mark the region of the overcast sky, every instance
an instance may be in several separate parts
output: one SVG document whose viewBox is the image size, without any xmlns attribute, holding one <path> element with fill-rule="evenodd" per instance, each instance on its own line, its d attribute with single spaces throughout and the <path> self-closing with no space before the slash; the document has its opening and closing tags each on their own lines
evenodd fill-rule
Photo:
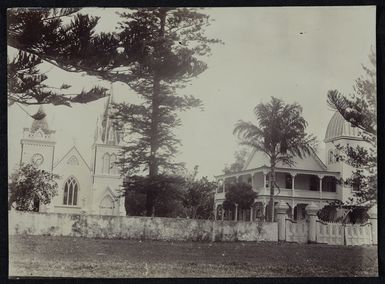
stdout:
<svg viewBox="0 0 385 284">
<path fill-rule="evenodd" d="M 370 48 L 375 49 L 375 7 L 354 7 L 264 8 L 210 8 L 205 11 L 215 20 L 207 30 L 207 35 L 223 40 L 225 44 L 212 46 L 212 57 L 207 58 L 208 69 L 197 78 L 192 80 L 190 85 L 179 93 L 193 95 L 203 100 L 204 110 L 192 110 L 181 114 L 183 126 L 175 131 L 182 142 L 178 160 L 186 163 L 189 169 L 199 165 L 200 174 L 211 177 L 222 173 L 225 164 L 232 163 L 234 151 L 239 147 L 237 140 L 232 133 L 235 123 L 240 119 L 256 122 L 252 110 L 259 102 L 268 102 L 271 96 L 281 98 L 288 103 L 298 102 L 303 108 L 303 116 L 308 122 L 307 131 L 316 135 L 321 142 L 332 114 L 326 103 L 327 90 L 336 89 L 344 93 L 351 92 L 354 79 L 363 74 L 361 64 L 367 64 Z M 91 160 L 91 147 L 96 124 L 96 119 L 102 111 L 106 98 L 84 105 L 75 105 L 71 108 L 63 106 L 45 106 L 49 126 L 56 131 L 56 159 L 60 159 L 75 143 L 86 161 Z M 9 165 L 12 170 L 20 159 L 20 142 L 23 127 L 29 127 L 33 121 L 16 104 L 8 108 L 8 149 Z M 67 73 L 48 64 L 44 64 L 41 69 L 49 75 L 49 83 L 58 87 L 65 83 L 73 86 L 73 90 L 89 89 L 96 84 L 110 88 L 109 83 L 84 74 Z M 101 16 L 97 31 L 112 31 L 119 19 L 115 12 L 119 9 L 88 8 L 84 11 Z M 136 94 L 123 83 L 113 83 L 115 101 L 138 102 Z M 35 113 L 38 106 L 23 107 L 30 113 Z M 322 149 L 319 157 L 324 160 Z M 9 49 L 11 57 L 15 50 Z M 323 149 L 323 141 L 319 146 Z"/>
</svg>

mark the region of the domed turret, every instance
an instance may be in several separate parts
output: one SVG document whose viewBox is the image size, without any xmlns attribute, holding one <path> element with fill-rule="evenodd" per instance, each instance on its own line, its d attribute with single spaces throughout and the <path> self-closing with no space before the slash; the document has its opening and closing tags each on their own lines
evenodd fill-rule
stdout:
<svg viewBox="0 0 385 284">
<path fill-rule="evenodd" d="M 362 140 L 362 139 L 359 134 L 357 128 L 352 126 L 349 122 L 347 122 L 339 112 L 335 112 L 328 125 L 327 128 L 324 141 L 325 143 L 330 142 L 341 139 L 344 139 Z"/>
</svg>

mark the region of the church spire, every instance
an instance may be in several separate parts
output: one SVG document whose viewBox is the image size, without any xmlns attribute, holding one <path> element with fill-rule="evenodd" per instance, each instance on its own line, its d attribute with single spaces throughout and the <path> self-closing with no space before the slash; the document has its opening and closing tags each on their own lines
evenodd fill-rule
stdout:
<svg viewBox="0 0 385 284">
<path fill-rule="evenodd" d="M 102 136 L 101 138 L 102 133 L 101 126 L 100 127 L 99 117 L 97 117 L 96 123 L 96 127 L 94 137 L 94 143 L 102 143 Z"/>
<path fill-rule="evenodd" d="M 115 145 L 119 143 L 119 137 L 116 130 L 115 130 L 112 122 L 110 118 L 110 116 L 112 112 L 112 104 L 114 103 L 113 92 L 113 85 L 111 82 L 111 88 L 110 95 L 107 100 L 105 107 L 104 113 L 102 117 L 101 130 L 101 134 L 100 132 L 102 142 L 106 144 L 111 144 Z"/>
</svg>

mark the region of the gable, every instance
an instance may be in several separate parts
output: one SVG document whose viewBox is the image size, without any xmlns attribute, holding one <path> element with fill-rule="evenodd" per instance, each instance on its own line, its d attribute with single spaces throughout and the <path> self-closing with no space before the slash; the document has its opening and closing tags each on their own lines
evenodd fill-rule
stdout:
<svg viewBox="0 0 385 284">
<path fill-rule="evenodd" d="M 298 157 L 294 157 L 294 166 L 292 167 L 279 163 L 277 165 L 278 168 L 282 168 L 299 169 L 304 170 L 325 171 L 326 167 L 319 158 L 316 153 L 313 152 L 312 154 L 308 155 L 302 159 Z M 249 158 L 245 166 L 244 170 L 248 170 L 265 166 L 268 167 L 270 166 L 270 161 L 268 157 L 265 153 L 259 151 L 253 150 L 251 153 Z"/>
<path fill-rule="evenodd" d="M 62 165 L 68 167 L 80 167 L 88 169 L 86 170 L 91 170 L 89 166 L 81 155 L 80 153 L 74 145 L 54 166 L 54 168 L 58 167 Z"/>
<path fill-rule="evenodd" d="M 67 160 L 67 164 L 75 166 L 79 165 L 79 161 L 76 156 L 77 155 L 73 155 Z"/>
</svg>

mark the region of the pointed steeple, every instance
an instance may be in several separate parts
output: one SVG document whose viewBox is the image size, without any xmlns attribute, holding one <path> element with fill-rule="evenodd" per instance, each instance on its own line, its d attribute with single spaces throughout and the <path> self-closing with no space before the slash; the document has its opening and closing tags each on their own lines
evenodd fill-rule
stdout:
<svg viewBox="0 0 385 284">
<path fill-rule="evenodd" d="M 112 104 L 114 103 L 113 94 L 113 86 L 111 83 L 111 90 L 110 95 L 107 100 L 104 111 L 101 121 L 101 134 L 100 132 L 102 143 L 116 145 L 119 143 L 119 137 L 118 133 L 114 128 L 113 124 L 110 118 L 110 117 L 112 110 Z"/>
<path fill-rule="evenodd" d="M 99 120 L 99 117 L 97 117 L 96 124 L 95 132 L 94 137 L 94 143 L 102 143 L 102 131 Z"/>
</svg>

